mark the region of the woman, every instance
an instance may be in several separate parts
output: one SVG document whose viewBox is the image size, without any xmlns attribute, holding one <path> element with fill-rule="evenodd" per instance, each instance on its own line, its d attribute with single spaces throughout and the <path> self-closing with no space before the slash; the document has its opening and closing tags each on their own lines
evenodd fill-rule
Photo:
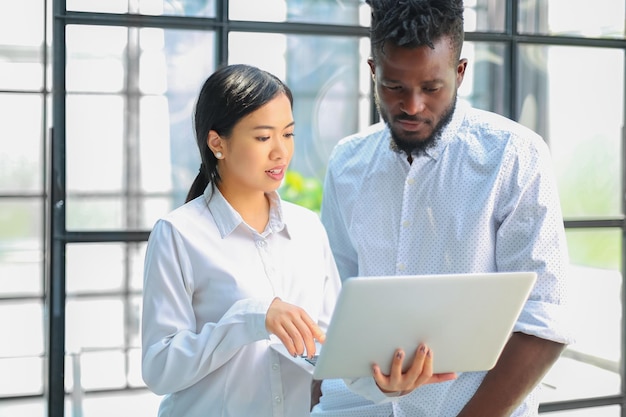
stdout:
<svg viewBox="0 0 626 417">
<path fill-rule="evenodd" d="M 221 68 L 208 78 L 201 90 L 195 110 L 195 131 L 202 161 L 200 171 L 189 192 L 186 204 L 159 220 L 151 233 L 146 256 L 142 334 L 144 379 L 150 389 L 164 397 L 159 416 L 303 416 L 309 414 L 311 376 L 268 347 L 271 342 L 281 340 L 292 354 L 315 353 L 315 338 L 321 341 L 340 287 L 340 282 L 323 227 L 316 213 L 280 200 L 277 192 L 293 154 L 294 127 L 291 92 L 279 79 L 254 67 L 237 65 Z"/>
<path fill-rule="evenodd" d="M 283 416 L 309 416 L 311 376 L 268 346 L 280 341 L 292 355 L 315 353 L 315 341 L 324 342 L 324 334 L 341 284 L 325 231 L 316 213 L 299 206 L 281 201 L 277 192 L 293 154 L 294 123 L 291 91 L 275 76 L 250 66 L 234 65 L 221 68 L 208 78 L 201 90 L 195 109 L 195 131 L 202 162 L 200 171 L 189 192 L 186 203 L 157 222 L 150 236 L 145 260 L 142 331 L 142 368 L 144 381 L 153 392 L 164 396 L 158 416 Z M 378 375 L 382 386 L 389 381 Z"/>
</svg>

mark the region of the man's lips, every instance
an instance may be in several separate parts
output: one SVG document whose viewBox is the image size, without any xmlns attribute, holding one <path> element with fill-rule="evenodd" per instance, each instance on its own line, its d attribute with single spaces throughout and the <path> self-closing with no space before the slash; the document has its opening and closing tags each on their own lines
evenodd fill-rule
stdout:
<svg viewBox="0 0 626 417">
<path fill-rule="evenodd" d="M 403 130 L 408 131 L 416 131 L 421 129 L 424 125 L 428 124 L 428 121 L 424 119 L 413 119 L 398 118 L 395 123 L 400 126 Z"/>
</svg>

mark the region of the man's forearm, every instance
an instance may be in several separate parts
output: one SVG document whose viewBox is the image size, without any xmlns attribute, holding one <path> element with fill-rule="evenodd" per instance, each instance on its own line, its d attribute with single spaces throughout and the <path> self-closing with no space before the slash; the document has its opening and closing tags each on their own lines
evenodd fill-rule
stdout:
<svg viewBox="0 0 626 417">
<path fill-rule="evenodd" d="M 495 367 L 487 373 L 481 385 L 473 397 L 457 417 L 508 417 L 517 408 L 540 381 L 558 358 L 566 345 L 520 333 L 514 333 L 506 345 Z"/>
</svg>

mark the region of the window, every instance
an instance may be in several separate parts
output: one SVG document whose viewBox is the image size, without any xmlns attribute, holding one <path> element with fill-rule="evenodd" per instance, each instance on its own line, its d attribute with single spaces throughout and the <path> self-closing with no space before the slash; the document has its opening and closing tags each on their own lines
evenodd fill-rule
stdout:
<svg viewBox="0 0 626 417">
<path fill-rule="evenodd" d="M 59 417 L 71 411 L 89 417 L 119 413 L 154 417 L 160 399 L 145 389 L 140 372 L 140 330 L 143 259 L 148 233 L 157 218 L 182 203 L 199 166 L 191 119 L 195 98 L 206 77 L 221 63 L 249 63 L 279 75 L 294 91 L 297 144 L 291 170 L 319 193 L 328 155 L 337 141 L 377 120 L 367 63 L 369 8 L 362 0 L 24 0 L 0 5 L 0 263 L 0 333 L 10 335 L 10 343 L 0 343 L 0 414 Z M 583 0 L 465 0 L 467 74 L 459 94 L 474 105 L 516 119 L 541 134 L 550 146 L 562 204 L 571 261 L 572 307 L 578 341 L 569 347 L 543 381 L 544 393 L 540 410 L 543 414 L 568 417 L 587 415 L 613 417 L 626 415 L 623 320 L 624 186 L 623 136 L 625 92 L 624 0 L 598 0 L 591 11 Z M 299 202 L 315 206 L 320 200 L 306 196 Z M 289 190 L 289 197 L 296 200 L 298 191 Z"/>
</svg>

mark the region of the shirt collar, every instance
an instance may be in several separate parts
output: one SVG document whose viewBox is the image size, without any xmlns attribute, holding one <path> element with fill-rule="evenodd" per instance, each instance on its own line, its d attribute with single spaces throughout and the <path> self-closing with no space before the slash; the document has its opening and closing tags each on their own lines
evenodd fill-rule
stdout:
<svg viewBox="0 0 626 417">
<path fill-rule="evenodd" d="M 218 188 L 209 184 L 205 189 L 203 197 L 207 206 L 213 217 L 222 238 L 224 238 L 232 233 L 235 229 L 241 225 L 248 227 L 240 215 L 223 196 Z M 287 237 L 290 238 L 284 219 L 281 200 L 278 192 L 274 191 L 266 194 L 270 205 L 269 222 L 261 236 L 266 237 L 272 233 L 284 232 Z"/>
</svg>

